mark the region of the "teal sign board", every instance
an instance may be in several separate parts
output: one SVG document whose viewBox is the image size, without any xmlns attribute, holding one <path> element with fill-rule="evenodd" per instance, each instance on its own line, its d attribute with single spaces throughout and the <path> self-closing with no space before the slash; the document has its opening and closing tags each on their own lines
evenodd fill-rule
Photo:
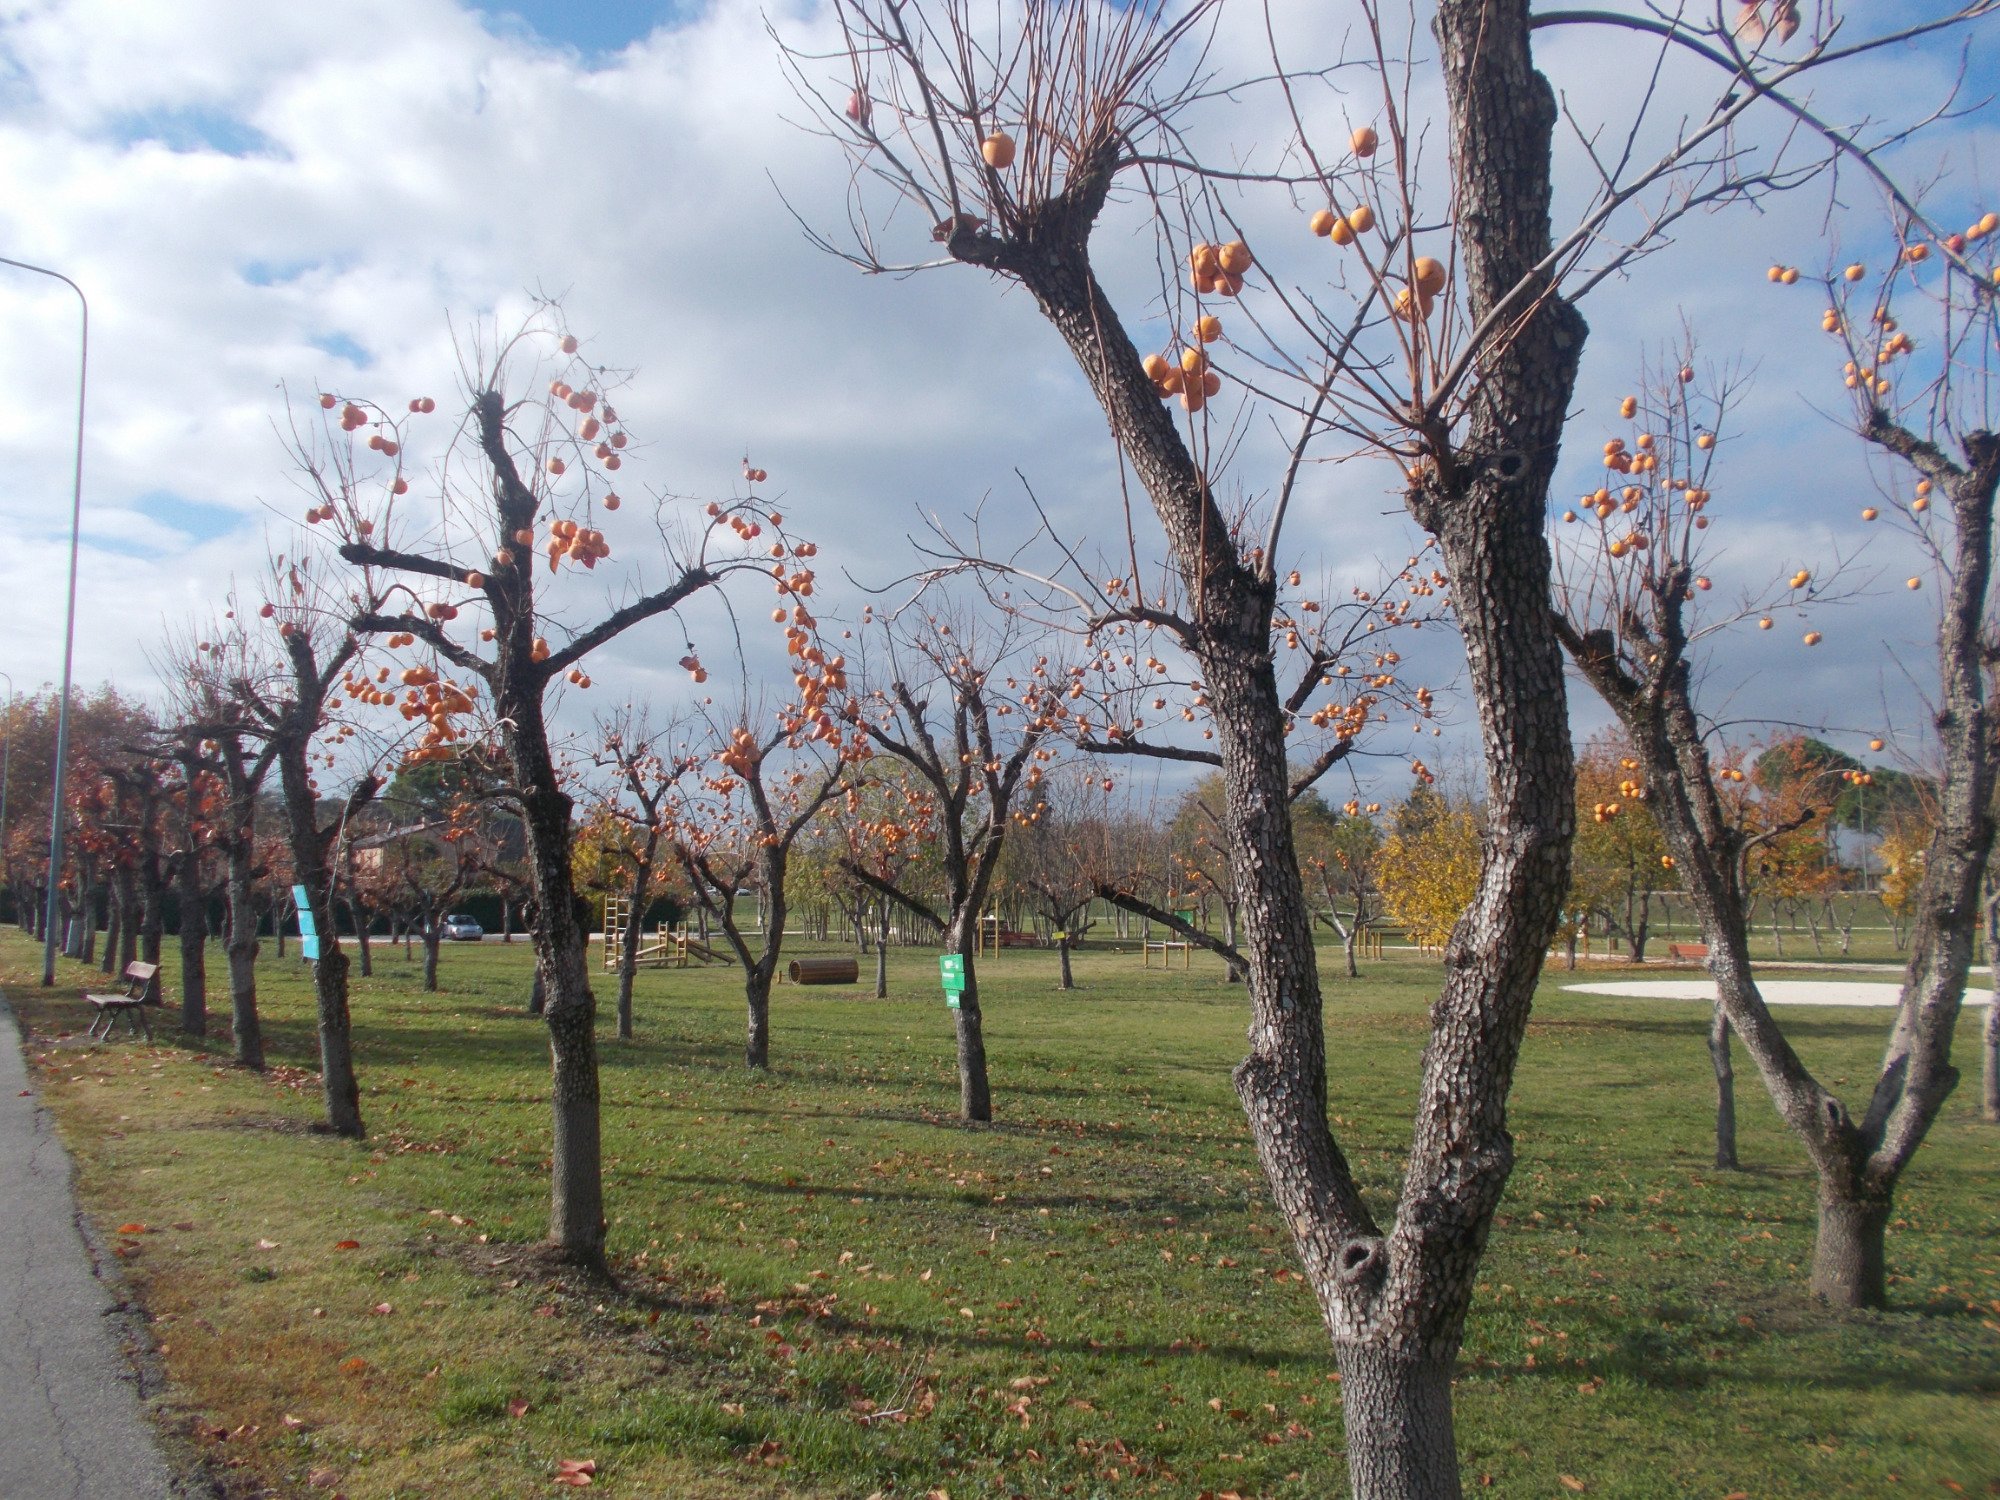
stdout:
<svg viewBox="0 0 2000 1500">
<path fill-rule="evenodd" d="M 307 890 L 303 885 L 296 885 L 291 888 L 296 908 L 301 940 L 302 957 L 307 961 L 317 961 L 320 955 L 319 939 L 316 930 Z"/>
<path fill-rule="evenodd" d="M 945 994 L 947 1007 L 954 1009 L 959 1009 L 961 995 L 965 987 L 964 962 L 962 955 L 950 954 L 939 957 L 941 981 Z"/>
</svg>

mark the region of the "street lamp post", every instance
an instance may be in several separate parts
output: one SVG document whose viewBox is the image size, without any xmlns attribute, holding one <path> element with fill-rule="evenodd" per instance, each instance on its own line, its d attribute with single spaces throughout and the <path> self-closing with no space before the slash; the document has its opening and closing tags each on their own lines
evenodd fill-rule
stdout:
<svg viewBox="0 0 2000 1500">
<path fill-rule="evenodd" d="M 8 691 L 5 747 L 0 752 L 0 882 L 10 886 L 4 846 L 6 836 L 8 789 L 10 780 L 12 739 L 15 731 L 14 706 L 16 691 L 10 675 L 0 671 L 0 678 L 6 679 Z"/>
<path fill-rule="evenodd" d="M 46 929 L 42 986 L 54 985 L 56 952 L 59 939 L 59 902 L 63 844 L 63 800 L 70 709 L 80 529 L 88 347 L 88 302 L 81 288 L 71 278 L 49 268 L 0 256 L 0 264 L 47 276 L 68 286 L 79 298 L 81 313 L 76 435 L 64 650 L 53 773 L 48 889 L 45 916 Z"/>
</svg>

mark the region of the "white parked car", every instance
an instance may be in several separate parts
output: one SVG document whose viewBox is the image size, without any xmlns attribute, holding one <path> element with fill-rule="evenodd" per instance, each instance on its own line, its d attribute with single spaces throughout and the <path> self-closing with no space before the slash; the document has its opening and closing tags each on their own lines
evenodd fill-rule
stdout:
<svg viewBox="0 0 2000 1500">
<path fill-rule="evenodd" d="M 483 928 L 471 917 L 459 913 L 445 916 L 441 926 L 441 935 L 445 940 L 477 942 L 483 940 Z"/>
</svg>

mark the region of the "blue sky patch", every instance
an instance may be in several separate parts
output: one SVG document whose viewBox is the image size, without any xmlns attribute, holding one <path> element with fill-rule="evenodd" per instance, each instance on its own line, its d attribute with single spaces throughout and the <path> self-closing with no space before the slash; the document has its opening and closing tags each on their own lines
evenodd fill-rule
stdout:
<svg viewBox="0 0 2000 1500">
<path fill-rule="evenodd" d="M 133 507 L 154 520 L 188 537 L 191 542 L 198 543 L 216 539 L 237 529 L 244 523 L 244 516 L 237 510 L 191 499 L 172 491 L 158 490 L 139 496 Z"/>
<path fill-rule="evenodd" d="M 530 35 L 552 44 L 570 46 L 587 57 L 614 53 L 651 33 L 657 26 L 681 18 L 692 8 L 657 0 L 608 0 L 592 5 L 577 5 L 574 0 L 500 0 L 496 3 L 476 3 L 471 7 L 481 16 L 490 31 L 502 36 Z"/>
<path fill-rule="evenodd" d="M 274 152 L 272 140 L 243 120 L 220 110 L 197 107 L 153 109 L 116 116 L 110 121 L 109 134 L 123 146 L 152 141 L 176 152 L 213 152 L 237 158 Z"/>
<path fill-rule="evenodd" d="M 245 281 L 252 285 L 262 287 L 285 285 L 295 281 L 320 267 L 324 262 L 318 259 L 305 259 L 282 261 L 259 260 L 251 260 L 243 265 L 240 273 Z"/>
<path fill-rule="evenodd" d="M 313 336 L 309 341 L 312 347 L 347 362 L 358 369 L 367 369 L 373 364 L 374 356 L 350 336 L 344 333 L 335 332 Z"/>
</svg>

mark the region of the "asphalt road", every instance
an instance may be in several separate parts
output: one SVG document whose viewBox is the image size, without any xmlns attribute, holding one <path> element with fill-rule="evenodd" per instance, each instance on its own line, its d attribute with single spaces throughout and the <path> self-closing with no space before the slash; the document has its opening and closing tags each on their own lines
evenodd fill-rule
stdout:
<svg viewBox="0 0 2000 1500">
<path fill-rule="evenodd" d="M 166 1500 L 175 1493 L 151 1427 L 142 1413 L 136 1376 L 120 1342 L 114 1300 L 97 1276 L 77 1222 L 69 1159 L 30 1092 L 14 1015 L 0 997 L 0 1497 L 42 1500 Z"/>
</svg>

